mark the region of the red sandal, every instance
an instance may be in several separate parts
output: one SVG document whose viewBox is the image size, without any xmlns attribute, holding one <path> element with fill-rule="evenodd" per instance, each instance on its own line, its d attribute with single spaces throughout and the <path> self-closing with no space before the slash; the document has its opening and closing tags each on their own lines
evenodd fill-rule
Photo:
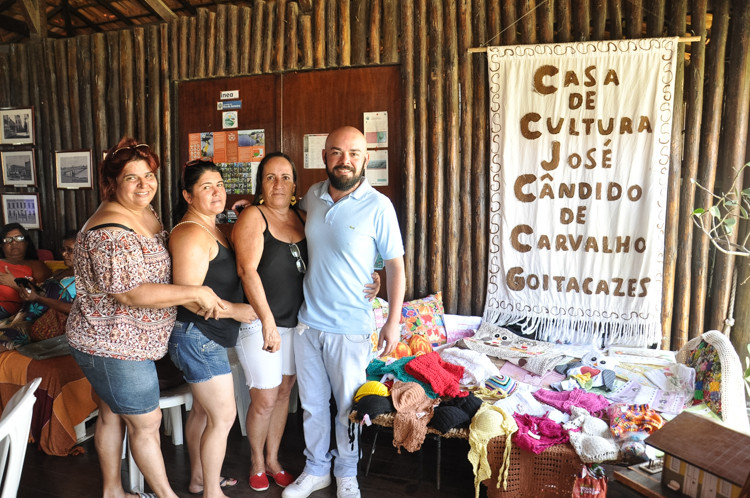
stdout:
<svg viewBox="0 0 750 498">
<path fill-rule="evenodd" d="M 252 489 L 256 491 L 263 491 L 269 489 L 269 482 L 266 474 L 262 473 L 258 473 L 250 476 L 249 480 L 249 484 Z"/>
<path fill-rule="evenodd" d="M 285 488 L 294 481 L 294 478 L 283 470 L 275 474 L 266 471 L 266 475 L 271 477 L 275 481 L 278 486 Z"/>
</svg>

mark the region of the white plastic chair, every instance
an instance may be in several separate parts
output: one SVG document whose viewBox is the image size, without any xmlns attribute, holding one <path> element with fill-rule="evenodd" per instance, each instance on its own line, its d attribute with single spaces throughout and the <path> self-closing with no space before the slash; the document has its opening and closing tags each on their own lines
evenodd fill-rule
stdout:
<svg viewBox="0 0 750 498">
<path fill-rule="evenodd" d="M 189 384 L 183 384 L 174 388 L 162 391 L 159 402 L 159 405 L 163 412 L 162 419 L 165 435 L 171 434 L 173 445 L 182 445 L 184 441 L 182 418 L 182 406 L 185 406 L 186 411 L 191 411 L 193 399 Z M 136 493 L 144 491 L 144 477 L 134 461 L 126 431 L 125 438 L 126 455 L 122 458 L 127 458 L 128 468 L 128 484 L 132 492 Z"/>
<path fill-rule="evenodd" d="M 42 379 L 36 377 L 12 396 L 5 408 L 0 419 L 0 482 L 5 477 L 0 498 L 11 498 L 16 496 L 19 484 L 28 442 L 29 434 L 33 411 L 33 407 L 36 400 L 34 394 Z"/>
</svg>

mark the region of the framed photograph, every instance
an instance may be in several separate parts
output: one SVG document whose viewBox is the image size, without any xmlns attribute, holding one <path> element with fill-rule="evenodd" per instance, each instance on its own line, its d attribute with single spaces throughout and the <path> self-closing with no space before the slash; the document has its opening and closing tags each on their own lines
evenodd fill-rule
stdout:
<svg viewBox="0 0 750 498">
<path fill-rule="evenodd" d="M 33 107 L 27 108 L 20 108 L 0 109 L 0 144 L 34 144 L 34 116 Z"/>
<path fill-rule="evenodd" d="M 21 224 L 27 229 L 42 229 L 39 208 L 39 198 L 38 194 L 3 194 L 2 199 L 3 215 L 5 224 L 16 222 Z"/>
<path fill-rule="evenodd" d="M 62 189 L 79 189 L 92 188 L 92 150 L 74 150 L 72 151 L 57 151 L 55 155 L 56 157 L 56 168 L 57 188 Z"/>
<path fill-rule="evenodd" d="M 36 186 L 35 161 L 34 150 L 28 150 L 0 151 L 0 161 L 2 165 L 3 184 L 7 186 Z"/>
</svg>

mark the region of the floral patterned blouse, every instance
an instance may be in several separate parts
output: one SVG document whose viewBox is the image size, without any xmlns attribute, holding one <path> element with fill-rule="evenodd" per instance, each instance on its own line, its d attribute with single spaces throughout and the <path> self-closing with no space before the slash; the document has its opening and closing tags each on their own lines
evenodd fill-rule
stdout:
<svg viewBox="0 0 750 498">
<path fill-rule="evenodd" d="M 95 229 L 78 233 L 75 249 L 76 297 L 66 326 L 68 341 L 73 348 L 89 354 L 126 360 L 155 360 L 164 356 L 167 351 L 169 337 L 176 318 L 176 306 L 158 309 L 127 306 L 118 302 L 112 295 L 124 293 L 147 283 L 171 284 L 171 260 L 166 246 L 168 233 L 164 230 L 153 237 L 146 237 L 131 231 L 95 227 Z"/>
</svg>

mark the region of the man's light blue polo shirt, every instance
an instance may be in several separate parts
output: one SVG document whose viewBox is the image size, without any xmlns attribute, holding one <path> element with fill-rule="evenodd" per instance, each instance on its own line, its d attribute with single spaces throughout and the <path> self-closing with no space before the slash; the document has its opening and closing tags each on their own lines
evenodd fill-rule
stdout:
<svg viewBox="0 0 750 498">
<path fill-rule="evenodd" d="M 390 200 L 363 179 L 357 189 L 334 204 L 328 191 L 329 179 L 313 185 L 303 199 L 301 207 L 307 211 L 305 230 L 309 259 L 308 269 L 304 279 L 304 302 L 299 312 L 299 321 L 310 327 L 326 332 L 342 334 L 369 334 L 373 329 L 372 305 L 363 292 L 364 285 L 372 281 L 371 273 L 378 253 L 386 260 L 403 256 L 404 248 L 395 210 Z"/>
</svg>

